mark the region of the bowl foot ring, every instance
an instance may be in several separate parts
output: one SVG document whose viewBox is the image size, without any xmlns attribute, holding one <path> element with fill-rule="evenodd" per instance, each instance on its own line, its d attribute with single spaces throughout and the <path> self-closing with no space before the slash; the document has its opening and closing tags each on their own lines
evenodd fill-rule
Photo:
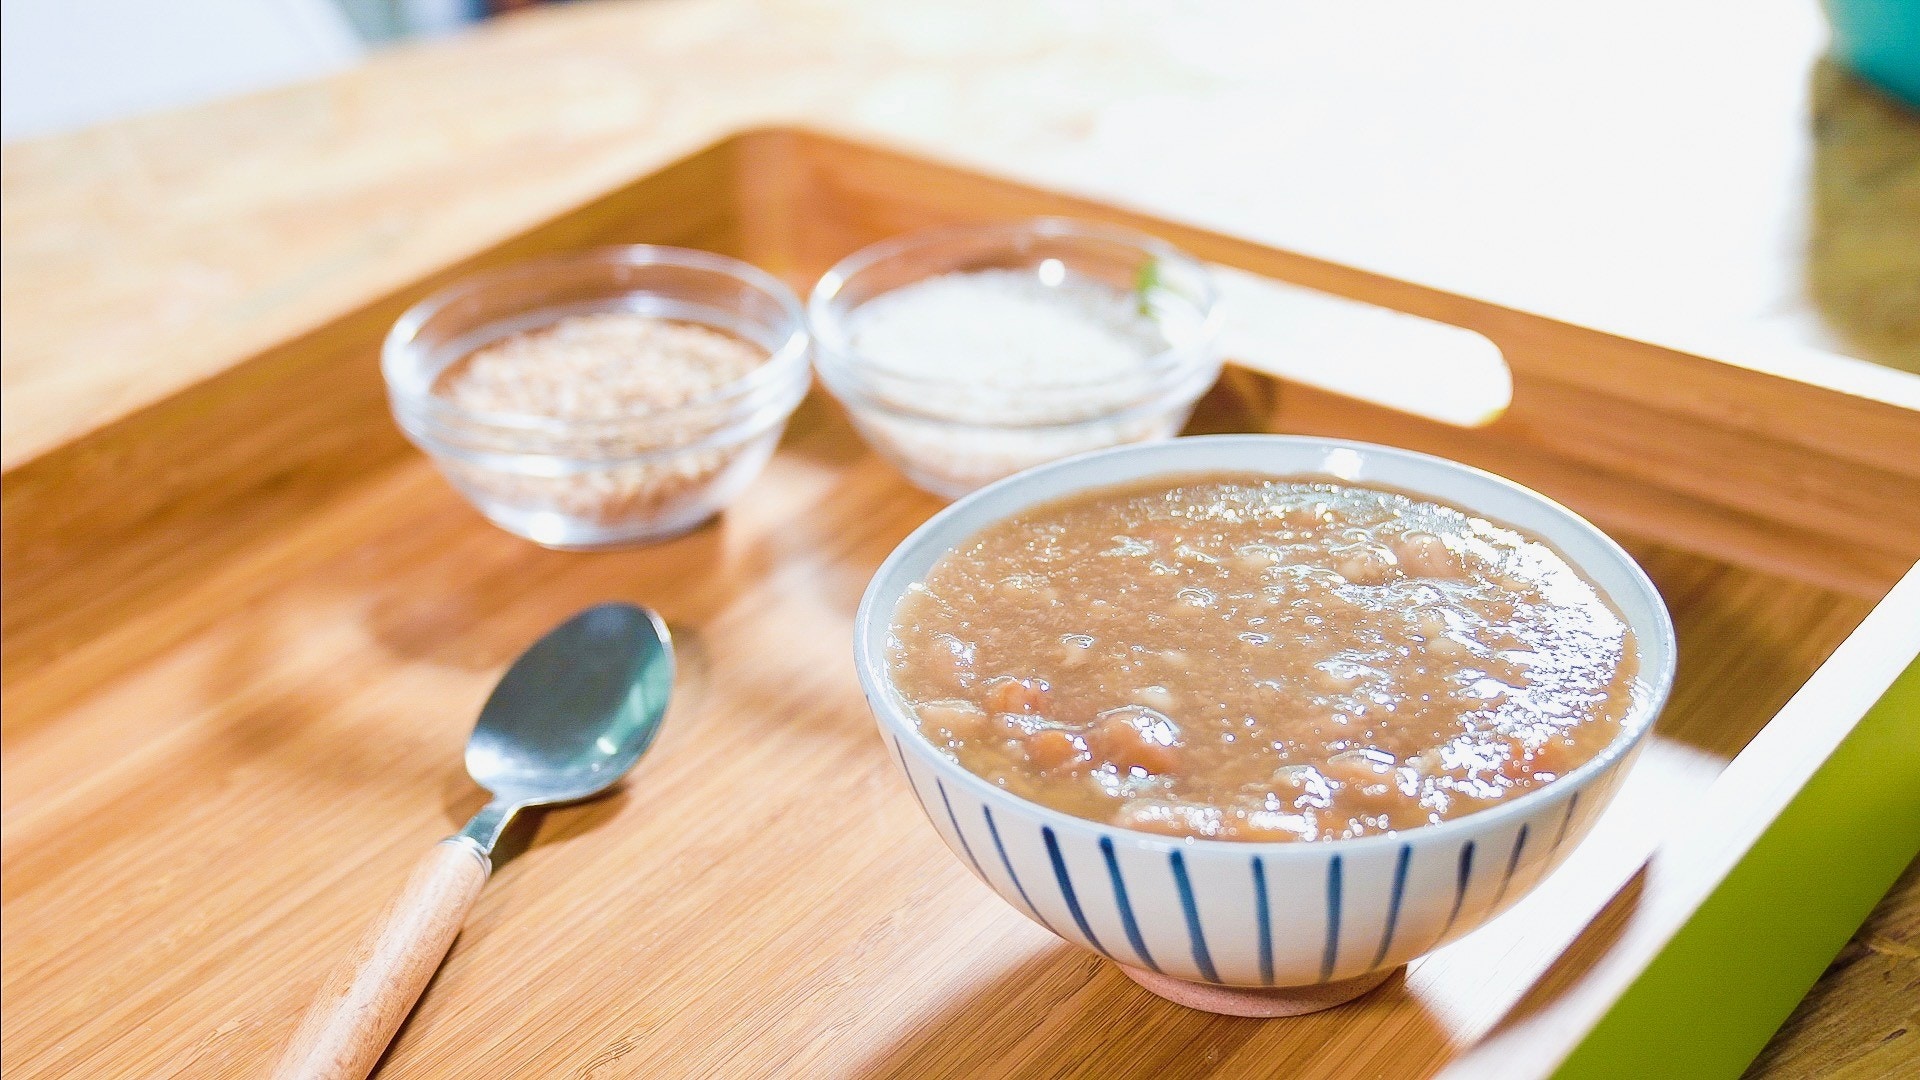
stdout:
<svg viewBox="0 0 1920 1080">
<path fill-rule="evenodd" d="M 1301 1015 L 1327 1009 L 1356 999 L 1385 982 L 1401 967 L 1328 983 L 1293 987 L 1244 988 L 1195 983 L 1119 964 L 1126 976 L 1155 995 L 1185 1007 L 1217 1014 L 1256 1018 L 1272 1018 Z"/>
</svg>

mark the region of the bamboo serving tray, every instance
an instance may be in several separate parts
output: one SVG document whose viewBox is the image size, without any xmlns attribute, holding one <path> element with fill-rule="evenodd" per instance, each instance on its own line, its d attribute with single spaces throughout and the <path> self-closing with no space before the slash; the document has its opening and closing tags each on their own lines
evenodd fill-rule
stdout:
<svg viewBox="0 0 1920 1080">
<path fill-rule="evenodd" d="M 381 1076 L 1497 1076 L 1737 1074 L 1920 845 L 1920 571 L 1920 413 L 1883 400 L 1715 362 L 821 135 L 773 128 L 740 135 L 5 475 L 4 488 L 4 1070 L 8 1076 L 256 1076 L 288 1036 L 317 985 L 423 851 L 485 801 L 461 770 L 462 741 L 498 672 L 538 632 L 590 602 L 624 598 L 657 607 L 675 630 L 683 667 L 665 733 L 622 790 L 607 799 L 527 817 L 444 967 L 386 1057 Z M 1646 754 L 1588 842 L 1520 906 L 1354 1004 L 1304 1018 L 1261 1022 L 1194 1013 L 1149 996 L 1100 959 L 1050 937 L 973 879 L 926 824 L 876 736 L 852 672 L 849 623 L 865 581 L 895 544 L 938 507 L 866 450 L 831 402 L 809 398 L 765 475 L 716 523 L 659 547 L 593 555 L 546 552 L 491 527 L 392 428 L 374 359 L 379 339 L 403 307 L 457 274 L 551 250 L 619 242 L 671 243 L 739 255 L 803 288 L 835 259 L 879 237 L 930 224 L 1053 213 L 1133 225 L 1227 267 L 1484 334 L 1511 372 L 1511 402 L 1487 423 L 1464 427 L 1235 366 L 1199 409 L 1195 429 L 1312 432 L 1420 448 L 1496 471 L 1569 504 L 1625 542 L 1672 605 L 1681 644 L 1680 682 Z"/>
</svg>

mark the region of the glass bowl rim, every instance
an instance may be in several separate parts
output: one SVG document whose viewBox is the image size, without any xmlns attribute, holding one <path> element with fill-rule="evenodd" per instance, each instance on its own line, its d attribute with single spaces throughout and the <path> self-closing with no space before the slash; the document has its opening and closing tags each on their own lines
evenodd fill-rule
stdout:
<svg viewBox="0 0 1920 1080">
<path fill-rule="evenodd" d="M 1154 379 L 1207 364 L 1222 323 L 1222 304 L 1208 265 L 1172 244 L 1139 230 L 1059 216 L 1046 216 L 996 222 L 937 226 L 895 235 L 866 246 L 841 259 L 817 280 L 806 303 L 807 325 L 815 346 L 815 362 L 824 375 L 843 373 L 854 380 L 872 379 L 872 372 L 881 372 L 887 381 L 936 388 L 966 385 L 967 379 L 950 376 L 915 376 L 883 370 L 852 348 L 843 316 L 832 307 L 850 280 L 882 262 L 927 247 L 961 240 L 1001 240 L 1003 250 L 1012 250 L 1021 239 L 1084 238 L 1131 248 L 1156 262 L 1183 268 L 1194 281 L 1199 295 L 1175 294 L 1192 306 L 1200 318 L 1190 341 L 1171 343 L 1148 359 L 1144 372 Z M 1046 388 L 1066 390 L 1104 385 L 1112 380 L 1103 378 L 1045 383 Z M 893 404 L 887 407 L 911 414 L 915 411 Z M 1045 425 L 1005 425 L 1013 428 Z"/>
<path fill-rule="evenodd" d="M 709 409 L 749 395 L 763 387 L 805 376 L 810 340 L 804 310 L 796 293 L 777 278 L 745 261 L 711 252 L 663 245 L 635 244 L 594 247 L 537 256 L 463 275 L 411 305 L 396 321 L 382 342 L 380 370 L 395 404 L 420 413 L 430 424 L 467 424 L 508 431 L 562 435 L 611 433 Z M 707 393 L 672 406 L 644 410 L 619 418 L 567 419 L 520 413 L 473 410 L 452 405 L 430 388 L 410 389 L 399 371 L 419 349 L 417 337 L 427 322 L 450 306 L 484 289 L 510 283 L 542 270 L 591 268 L 596 266 L 671 267 L 703 271 L 734 279 L 773 300 L 783 315 L 776 329 L 786 331 L 783 339 L 754 370 Z M 645 287 L 628 290 L 629 294 L 650 294 Z"/>
</svg>

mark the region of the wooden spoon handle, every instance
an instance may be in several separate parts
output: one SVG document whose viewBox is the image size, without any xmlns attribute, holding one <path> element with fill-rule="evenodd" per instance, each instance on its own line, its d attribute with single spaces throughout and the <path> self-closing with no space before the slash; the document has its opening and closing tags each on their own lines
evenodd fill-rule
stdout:
<svg viewBox="0 0 1920 1080">
<path fill-rule="evenodd" d="M 273 1074 L 279 1080 L 359 1080 L 369 1073 L 450 948 L 490 871 L 487 859 L 472 842 L 455 837 L 436 845 L 416 866 L 403 889 L 371 927 L 310 1006 Z"/>
</svg>

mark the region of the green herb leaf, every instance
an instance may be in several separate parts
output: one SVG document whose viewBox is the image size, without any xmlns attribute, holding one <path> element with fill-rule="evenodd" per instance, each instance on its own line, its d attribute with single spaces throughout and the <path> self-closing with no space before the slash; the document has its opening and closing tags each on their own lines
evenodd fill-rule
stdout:
<svg viewBox="0 0 1920 1080">
<path fill-rule="evenodd" d="M 1151 294 L 1162 286 L 1160 265 L 1157 259 L 1150 258 L 1140 266 L 1135 276 L 1134 289 L 1139 313 L 1144 316 L 1152 316 L 1153 308 L 1150 299 Z"/>
</svg>

